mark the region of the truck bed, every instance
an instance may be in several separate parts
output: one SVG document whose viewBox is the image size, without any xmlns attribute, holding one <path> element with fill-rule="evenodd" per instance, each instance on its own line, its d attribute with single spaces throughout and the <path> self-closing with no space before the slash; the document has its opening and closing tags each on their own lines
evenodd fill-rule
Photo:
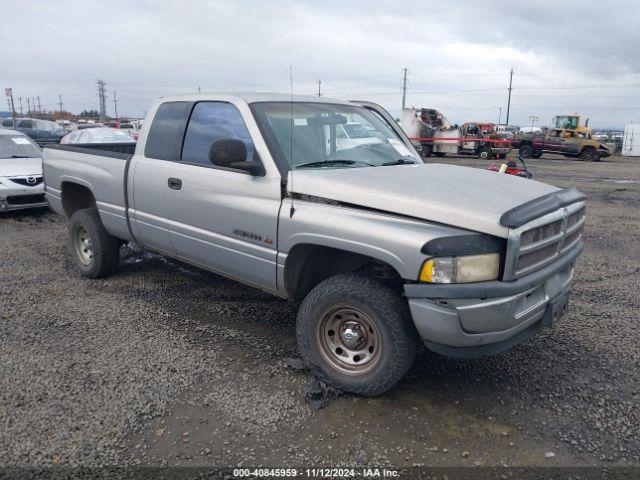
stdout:
<svg viewBox="0 0 640 480">
<path fill-rule="evenodd" d="M 130 239 L 126 215 L 128 204 L 126 180 L 129 164 L 136 147 L 135 143 L 118 143 L 116 144 L 94 144 L 48 145 L 43 150 L 43 167 L 46 197 L 52 209 L 61 215 L 65 214 L 62 195 L 64 183 L 68 181 L 85 187 L 93 194 L 99 214 L 106 229 L 117 238 Z"/>
</svg>

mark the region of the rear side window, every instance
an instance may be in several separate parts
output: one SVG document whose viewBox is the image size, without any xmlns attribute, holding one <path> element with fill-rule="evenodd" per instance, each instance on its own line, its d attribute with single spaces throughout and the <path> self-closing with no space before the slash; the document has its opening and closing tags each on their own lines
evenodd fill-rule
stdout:
<svg viewBox="0 0 640 480">
<path fill-rule="evenodd" d="M 160 105 L 152 121 L 150 129 L 145 146 L 145 157 L 163 160 L 177 161 L 179 160 L 183 134 L 185 126 L 188 109 L 188 102 L 168 102 Z"/>
<path fill-rule="evenodd" d="M 224 102 L 199 102 L 194 108 L 186 132 L 182 154 L 182 161 L 211 166 L 208 156 L 210 145 L 217 140 L 231 138 L 241 140 L 245 143 L 247 150 L 247 160 L 252 160 L 254 156 L 254 147 L 249 133 L 240 113 L 234 105 Z"/>
<path fill-rule="evenodd" d="M 18 128 L 25 128 L 32 129 L 34 128 L 34 124 L 33 120 L 23 120 L 19 123 Z"/>
</svg>

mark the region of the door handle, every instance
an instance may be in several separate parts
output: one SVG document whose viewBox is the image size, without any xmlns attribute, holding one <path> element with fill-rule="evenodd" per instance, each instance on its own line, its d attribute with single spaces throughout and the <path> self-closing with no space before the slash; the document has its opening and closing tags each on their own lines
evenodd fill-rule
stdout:
<svg viewBox="0 0 640 480">
<path fill-rule="evenodd" d="M 180 190 L 182 187 L 182 180 L 177 178 L 172 177 L 168 179 L 168 187 L 175 190 Z"/>
</svg>

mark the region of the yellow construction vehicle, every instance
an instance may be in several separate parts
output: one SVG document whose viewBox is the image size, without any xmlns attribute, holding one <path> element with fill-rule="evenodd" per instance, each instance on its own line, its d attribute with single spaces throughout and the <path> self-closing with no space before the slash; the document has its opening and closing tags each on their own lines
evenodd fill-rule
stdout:
<svg viewBox="0 0 640 480">
<path fill-rule="evenodd" d="M 591 139 L 592 131 L 589 127 L 589 119 L 587 119 L 584 126 L 580 126 L 580 117 L 577 113 L 573 115 L 560 115 L 553 117 L 552 122 L 553 128 L 559 129 L 563 129 L 574 130 L 579 133 L 587 139 Z"/>
</svg>

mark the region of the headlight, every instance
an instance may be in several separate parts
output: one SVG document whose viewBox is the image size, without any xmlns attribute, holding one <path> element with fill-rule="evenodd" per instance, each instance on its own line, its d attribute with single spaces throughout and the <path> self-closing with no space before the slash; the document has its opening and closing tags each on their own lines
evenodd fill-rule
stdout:
<svg viewBox="0 0 640 480">
<path fill-rule="evenodd" d="M 494 280 L 498 278 L 500 257 L 499 253 L 492 253 L 490 254 L 470 255 L 450 257 L 437 257 L 431 258 L 424 262 L 420 272 L 419 281 L 430 283 L 464 283 Z"/>
</svg>

